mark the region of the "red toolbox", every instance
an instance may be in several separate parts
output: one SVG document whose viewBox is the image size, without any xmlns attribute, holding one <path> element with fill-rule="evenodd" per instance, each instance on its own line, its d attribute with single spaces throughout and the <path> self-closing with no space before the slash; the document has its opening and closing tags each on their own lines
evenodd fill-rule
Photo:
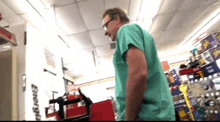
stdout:
<svg viewBox="0 0 220 122">
<path fill-rule="evenodd" d="M 115 119 L 113 103 L 111 100 L 107 100 L 100 102 L 96 103 L 92 103 L 92 101 L 87 97 L 79 91 L 80 93 L 80 95 L 68 95 L 67 100 L 68 101 L 63 101 L 65 100 L 61 97 L 58 97 L 60 98 L 54 100 L 50 100 L 50 104 L 55 103 L 55 102 L 59 104 L 59 111 L 49 114 L 46 111 L 46 117 L 48 118 L 53 116 L 57 116 L 56 117 L 58 121 L 62 120 L 67 121 L 106 121 L 115 121 Z M 85 106 L 79 106 L 78 104 L 80 101 L 81 103 L 83 99 L 85 103 Z M 63 106 L 66 106 L 66 111 L 64 112 Z M 61 103 L 63 104 L 60 104 Z"/>
<path fill-rule="evenodd" d="M 92 115 L 89 120 L 92 121 L 115 121 L 115 117 L 113 108 L 113 104 L 111 100 L 107 100 L 105 101 L 99 102 L 92 105 Z"/>
<path fill-rule="evenodd" d="M 111 100 L 108 100 L 104 101 L 92 104 L 90 111 L 91 109 L 91 116 L 89 117 L 89 121 L 115 121 L 115 117 L 113 108 L 113 104 Z M 68 106 L 66 110 L 66 118 L 68 119 L 72 119 L 77 118 L 83 116 L 85 116 L 87 114 L 87 110 L 86 106 L 76 107 L 75 108 L 71 106 L 72 107 Z"/>
</svg>

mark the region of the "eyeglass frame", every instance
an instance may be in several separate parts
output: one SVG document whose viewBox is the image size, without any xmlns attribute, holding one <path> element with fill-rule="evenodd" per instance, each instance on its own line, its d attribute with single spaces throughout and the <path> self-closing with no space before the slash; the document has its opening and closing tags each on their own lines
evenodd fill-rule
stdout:
<svg viewBox="0 0 220 122">
<path fill-rule="evenodd" d="M 109 22 L 110 22 L 115 19 L 114 18 L 113 16 L 110 20 L 103 25 L 104 30 L 107 31 L 108 30 L 108 26 Z"/>
</svg>

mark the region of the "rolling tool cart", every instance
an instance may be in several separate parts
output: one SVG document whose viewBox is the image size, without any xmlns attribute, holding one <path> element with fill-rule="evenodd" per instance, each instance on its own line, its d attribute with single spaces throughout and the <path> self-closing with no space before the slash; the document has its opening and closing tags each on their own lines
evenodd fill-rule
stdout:
<svg viewBox="0 0 220 122">
<path fill-rule="evenodd" d="M 103 102 L 94 103 L 87 97 L 82 93 L 80 89 L 78 90 L 79 94 L 80 95 L 75 95 L 63 94 L 65 95 L 56 99 L 53 99 L 49 101 L 49 104 L 58 103 L 59 105 L 59 111 L 55 111 L 52 113 L 48 114 L 49 107 L 45 109 L 46 116 L 47 118 L 54 117 L 55 117 L 57 121 L 115 121 L 114 111 L 113 108 L 113 104 L 111 100 L 101 101 Z M 78 103 L 84 104 L 85 105 L 79 105 Z M 66 109 L 64 111 L 64 107 L 65 105 Z"/>
</svg>

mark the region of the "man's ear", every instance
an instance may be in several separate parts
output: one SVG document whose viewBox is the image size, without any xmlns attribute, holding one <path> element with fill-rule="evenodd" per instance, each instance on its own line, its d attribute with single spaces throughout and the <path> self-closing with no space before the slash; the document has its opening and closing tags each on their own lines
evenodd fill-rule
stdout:
<svg viewBox="0 0 220 122">
<path fill-rule="evenodd" d="M 118 16 L 114 19 L 117 21 L 121 22 L 121 20 L 119 16 Z"/>
</svg>

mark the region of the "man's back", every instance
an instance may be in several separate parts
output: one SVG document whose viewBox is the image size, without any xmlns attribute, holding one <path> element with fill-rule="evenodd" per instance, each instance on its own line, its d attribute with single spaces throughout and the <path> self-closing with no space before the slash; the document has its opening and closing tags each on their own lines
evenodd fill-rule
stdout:
<svg viewBox="0 0 220 122">
<path fill-rule="evenodd" d="M 134 46 L 145 52 L 146 57 L 148 65 L 148 80 L 147 91 L 145 94 L 144 102 L 139 113 L 139 117 L 145 120 L 175 120 L 174 106 L 172 97 L 170 93 L 169 87 L 160 62 L 158 57 L 157 52 L 155 45 L 154 40 L 150 35 L 136 24 L 124 25 L 118 32 L 117 35 L 116 52 L 114 55 L 113 64 L 114 62 L 116 77 L 116 82 L 115 86 L 117 105 L 117 109 L 119 113 L 119 120 L 124 120 L 125 107 L 126 101 L 126 85 L 128 74 L 128 67 L 125 60 L 125 55 L 128 50 L 130 45 Z"/>
</svg>

